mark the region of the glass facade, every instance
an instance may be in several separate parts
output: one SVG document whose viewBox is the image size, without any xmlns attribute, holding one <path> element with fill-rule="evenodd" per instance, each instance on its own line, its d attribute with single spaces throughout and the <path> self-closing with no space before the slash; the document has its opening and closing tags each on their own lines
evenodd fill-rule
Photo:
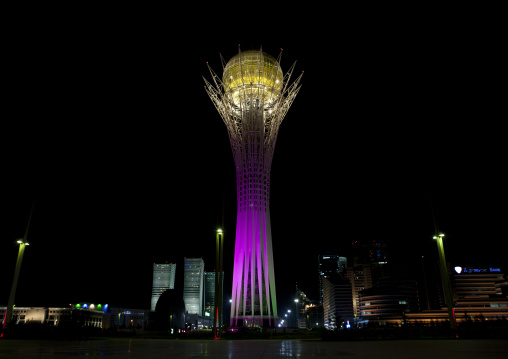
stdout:
<svg viewBox="0 0 508 359">
<path fill-rule="evenodd" d="M 209 317 L 213 319 L 214 315 L 215 303 L 215 271 L 213 272 L 205 272 L 204 281 L 204 313 L 203 313 L 205 317 Z M 224 280 L 224 272 L 223 274 L 223 282 Z"/>
<path fill-rule="evenodd" d="M 184 301 L 186 314 L 194 314 L 203 315 L 204 283 L 204 260 L 201 258 L 184 258 L 184 284 L 183 299 Z"/>
<path fill-rule="evenodd" d="M 156 305 L 159 298 L 162 293 L 168 289 L 174 289 L 175 282 L 176 264 L 166 264 L 159 264 L 153 263 L 153 279 L 152 292 L 151 307 L 151 311 L 155 311 Z"/>
<path fill-rule="evenodd" d="M 205 284 L 204 307 L 204 317 L 213 317 L 213 313 L 215 305 L 215 272 L 205 272 Z"/>
<path fill-rule="evenodd" d="M 353 299 L 353 303 L 354 313 L 358 316 L 360 316 L 360 306 L 359 304 L 360 292 L 373 286 L 373 283 L 370 264 L 365 264 L 354 267 L 348 267 L 345 274 L 345 278 L 349 279 L 351 283 Z"/>
<path fill-rule="evenodd" d="M 347 258 L 336 255 L 318 255 L 319 286 L 320 302 L 323 303 L 323 290 L 322 279 L 331 276 L 336 275 L 340 273 L 344 273 L 347 266 Z"/>
<path fill-rule="evenodd" d="M 338 276 L 323 277 L 323 300 L 324 326 L 326 329 L 333 330 L 348 328 L 354 323 L 354 316 L 351 285 L 350 280 L 341 278 Z"/>
</svg>

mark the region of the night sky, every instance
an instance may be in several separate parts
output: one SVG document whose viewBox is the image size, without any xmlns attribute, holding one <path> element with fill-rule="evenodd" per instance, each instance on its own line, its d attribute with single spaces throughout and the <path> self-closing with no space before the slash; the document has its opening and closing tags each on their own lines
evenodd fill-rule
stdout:
<svg viewBox="0 0 508 359">
<path fill-rule="evenodd" d="M 445 235 L 446 258 L 455 265 L 506 265 L 505 255 L 498 247 L 506 241 L 506 131 L 501 129 L 505 111 L 497 112 L 506 100 L 501 94 L 501 50 L 487 33 L 474 27 L 410 22 L 379 27 L 345 27 L 291 38 L 250 33 L 226 38 L 206 31 L 188 38 L 175 35 L 175 28 L 126 29 L 117 27 L 66 29 L 50 26 L 44 31 L 20 34 L 24 41 L 14 41 L 9 56 L 14 80 L 5 99 L 11 110 L 5 113 L 1 132 L 2 162 L 0 250 L 0 306 L 7 303 L 17 255 L 16 239 L 24 235 L 30 210 L 34 206 L 16 300 L 17 305 L 53 306 L 85 301 L 149 309 L 153 262 L 179 262 L 184 257 L 204 257 L 206 270 L 213 270 L 215 231 L 224 221 L 226 286 L 225 297 L 229 297 L 236 221 L 235 171 L 226 128 L 205 91 L 202 76 L 211 79 L 205 62 L 222 75 L 219 52 L 226 61 L 241 50 L 260 48 L 276 57 L 283 47 L 282 67 L 285 72 L 297 59 L 294 78 L 304 71 L 301 89 L 280 128 L 272 168 L 271 214 L 276 284 L 280 311 L 294 293 L 295 283 L 313 299 L 317 299 L 316 264 L 318 253 L 348 254 L 352 242 L 381 239 L 389 244 L 396 258 L 413 258 L 435 252 L 435 224 Z"/>
</svg>

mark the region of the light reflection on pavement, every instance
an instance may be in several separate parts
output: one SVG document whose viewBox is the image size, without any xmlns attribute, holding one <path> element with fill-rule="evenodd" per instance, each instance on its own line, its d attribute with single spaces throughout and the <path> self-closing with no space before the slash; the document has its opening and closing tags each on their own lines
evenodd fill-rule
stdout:
<svg viewBox="0 0 508 359">
<path fill-rule="evenodd" d="M 497 358 L 508 359 L 508 340 L 427 340 L 381 341 L 332 342 L 314 341 L 286 340 L 189 340 L 139 339 L 114 339 L 79 341 L 9 340 L 1 339 L 0 344 L 0 358 L 59 358 L 94 357 L 146 359 L 169 358 L 218 358 L 241 359 L 258 358 L 262 359 L 279 358 L 359 358 L 392 359 L 396 358 L 427 359 L 455 359 L 480 358 L 484 359 Z"/>
</svg>

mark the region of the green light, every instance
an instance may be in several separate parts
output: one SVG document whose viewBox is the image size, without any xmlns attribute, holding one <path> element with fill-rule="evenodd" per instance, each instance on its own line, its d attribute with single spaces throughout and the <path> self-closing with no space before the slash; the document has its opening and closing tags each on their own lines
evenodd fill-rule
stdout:
<svg viewBox="0 0 508 359">
<path fill-rule="evenodd" d="M 79 304 L 80 303 L 76 304 L 76 306 L 74 307 L 79 308 L 82 306 Z"/>
<path fill-rule="evenodd" d="M 97 306 L 98 309 L 102 308 L 102 306 L 103 305 L 99 304 Z"/>
</svg>

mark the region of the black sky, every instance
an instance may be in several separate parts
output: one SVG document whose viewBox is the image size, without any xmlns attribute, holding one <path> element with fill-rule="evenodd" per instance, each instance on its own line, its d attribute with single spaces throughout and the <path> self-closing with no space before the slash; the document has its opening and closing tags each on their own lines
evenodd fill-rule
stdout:
<svg viewBox="0 0 508 359">
<path fill-rule="evenodd" d="M 206 61 L 221 75 L 220 53 L 227 60 L 238 51 L 261 47 L 275 57 L 283 47 L 282 66 L 285 71 L 297 59 L 296 76 L 303 71 L 302 88 L 281 126 L 272 167 L 271 220 L 279 302 L 284 304 L 291 295 L 296 281 L 305 292 L 314 293 L 316 255 L 324 251 L 346 254 L 352 241 L 383 238 L 401 255 L 419 256 L 436 250 L 431 239 L 436 224 L 448 236 L 445 245 L 448 259 L 455 263 L 504 265 L 506 261 L 499 247 L 505 240 L 504 224 L 506 216 L 506 140 L 502 129 L 501 52 L 487 30 L 478 28 L 472 23 L 440 25 L 423 21 L 417 24 L 339 27 L 335 31 L 271 38 L 253 33 L 226 38 L 205 32 L 188 37 L 175 36 L 175 28 L 139 29 L 85 27 L 68 31 L 48 25 L 47 31 L 20 35 L 24 41 L 14 41 L 9 56 L 13 81 L 6 99 L 9 106 L 2 135 L 1 231 L 0 236 L 1 269 L 0 305 L 7 303 L 17 252 L 15 240 L 23 235 L 31 206 L 35 202 L 17 297 L 19 305 L 57 305 L 80 301 L 106 302 L 130 307 L 149 308 L 152 262 L 159 261 L 179 262 L 183 256 L 205 258 L 206 270 L 213 270 L 215 229 L 224 223 L 226 243 L 226 273 L 231 267 L 236 216 L 235 173 L 226 128 L 204 90 L 202 76 L 209 78 Z"/>
</svg>

